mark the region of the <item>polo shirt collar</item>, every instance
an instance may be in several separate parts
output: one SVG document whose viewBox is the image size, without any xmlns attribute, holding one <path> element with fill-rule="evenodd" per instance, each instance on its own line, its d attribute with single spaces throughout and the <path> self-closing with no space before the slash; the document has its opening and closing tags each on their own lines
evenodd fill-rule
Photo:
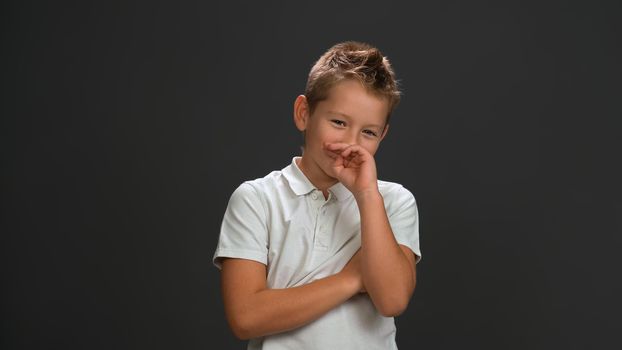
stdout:
<svg viewBox="0 0 622 350">
<path fill-rule="evenodd" d="M 310 181 L 299 168 L 295 160 L 301 157 L 294 157 L 291 164 L 282 170 L 282 173 L 288 182 L 290 187 L 294 192 L 298 196 L 307 194 L 311 192 L 316 189 Z"/>
<path fill-rule="evenodd" d="M 341 201 L 346 199 L 352 196 L 352 195 L 351 191 L 346 188 L 342 183 L 338 182 L 337 183 L 329 188 L 329 192 L 330 192 L 335 196 L 338 201 Z"/>
<path fill-rule="evenodd" d="M 310 194 L 309 193 L 317 189 L 301 170 L 295 160 L 302 158 L 298 156 L 292 159 L 292 163 L 281 171 L 286 179 L 290 187 L 297 196 Z M 338 182 L 328 189 L 339 201 L 349 198 L 352 194 L 342 183 Z"/>
</svg>

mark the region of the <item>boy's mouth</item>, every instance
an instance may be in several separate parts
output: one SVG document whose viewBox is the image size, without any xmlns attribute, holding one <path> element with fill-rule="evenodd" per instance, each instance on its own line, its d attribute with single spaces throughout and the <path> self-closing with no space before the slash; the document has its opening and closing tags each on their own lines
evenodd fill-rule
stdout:
<svg viewBox="0 0 622 350">
<path fill-rule="evenodd" d="M 334 160 L 335 159 L 336 159 L 338 155 L 339 154 L 335 152 L 327 149 L 325 148 L 323 148 L 324 153 L 330 158 Z"/>
</svg>

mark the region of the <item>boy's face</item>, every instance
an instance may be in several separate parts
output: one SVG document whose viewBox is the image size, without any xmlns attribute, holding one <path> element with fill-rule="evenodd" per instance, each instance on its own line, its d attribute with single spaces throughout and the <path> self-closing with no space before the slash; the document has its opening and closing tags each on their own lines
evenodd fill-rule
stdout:
<svg viewBox="0 0 622 350">
<path fill-rule="evenodd" d="M 390 108 L 387 99 L 375 95 L 366 90 L 357 80 L 345 80 L 332 87 L 327 98 L 317 104 L 313 114 L 309 114 L 308 105 L 304 96 L 299 96 L 296 101 L 294 111 L 294 117 L 297 128 L 305 133 L 305 149 L 300 166 L 307 176 L 316 177 L 310 179 L 324 182 L 336 179 L 331 166 L 333 160 L 324 146 L 329 143 L 338 143 L 355 144 L 361 146 L 373 156 L 377 150 L 388 129 L 385 123 Z"/>
</svg>

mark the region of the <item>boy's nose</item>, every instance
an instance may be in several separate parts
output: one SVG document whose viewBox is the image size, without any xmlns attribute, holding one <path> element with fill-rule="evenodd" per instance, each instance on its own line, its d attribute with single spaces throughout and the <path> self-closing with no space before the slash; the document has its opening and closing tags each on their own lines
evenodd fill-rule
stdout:
<svg viewBox="0 0 622 350">
<path fill-rule="evenodd" d="M 350 144 L 348 145 L 353 145 L 357 144 L 358 140 L 357 139 L 357 134 L 353 133 L 348 133 L 345 137 L 343 141 L 345 143 Z"/>
</svg>

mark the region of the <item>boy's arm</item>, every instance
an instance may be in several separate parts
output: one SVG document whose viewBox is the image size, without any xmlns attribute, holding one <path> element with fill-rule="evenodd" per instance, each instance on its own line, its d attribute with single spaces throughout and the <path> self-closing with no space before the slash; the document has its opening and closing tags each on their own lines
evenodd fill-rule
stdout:
<svg viewBox="0 0 622 350">
<path fill-rule="evenodd" d="M 222 263 L 221 284 L 226 316 L 231 328 L 236 336 L 241 339 L 249 339 L 282 332 L 300 327 L 318 318 L 333 308 L 347 300 L 362 289 L 362 280 L 360 271 L 359 252 L 357 252 L 340 273 L 317 280 L 305 285 L 284 289 L 268 289 L 266 285 L 266 265 L 255 261 L 242 259 L 224 259 Z"/>
<path fill-rule="evenodd" d="M 377 309 L 384 316 L 397 316 L 405 310 L 412 295 L 416 284 L 415 254 L 407 247 L 397 243 L 388 220 L 382 196 L 379 192 L 371 192 L 355 196 L 358 205 L 361 219 L 361 269 L 365 288 Z"/>
<path fill-rule="evenodd" d="M 351 191 L 355 198 L 359 209 L 361 226 L 361 271 L 365 290 L 369 295 L 377 310 L 384 316 L 395 316 L 400 314 L 405 310 L 412 295 L 416 284 L 415 254 L 407 247 L 397 243 L 388 220 L 382 196 L 378 190 L 376 166 L 373 156 L 362 146 L 339 143 L 325 144 L 326 149 L 333 153 L 334 161 L 333 168 L 339 181 Z"/>
</svg>

